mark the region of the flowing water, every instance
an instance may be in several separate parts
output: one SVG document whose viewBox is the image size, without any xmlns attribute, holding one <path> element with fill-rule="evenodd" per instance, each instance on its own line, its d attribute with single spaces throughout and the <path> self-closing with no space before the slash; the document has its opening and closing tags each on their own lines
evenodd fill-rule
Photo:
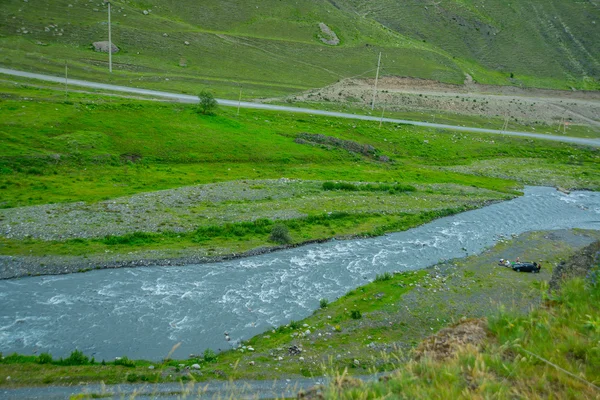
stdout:
<svg viewBox="0 0 600 400">
<path fill-rule="evenodd" d="M 566 195 L 549 188 L 529 187 L 522 197 L 435 221 L 417 228 L 376 238 L 323 243 L 227 262 L 179 267 L 155 267 L 93 271 L 89 273 L 0 281 L 0 351 L 6 354 L 15 351 L 20 353 L 49 352 L 55 356 L 66 356 L 76 348 L 99 360 L 126 355 L 130 358 L 156 360 L 164 358 L 175 343 L 183 343 L 172 357 L 185 359 L 189 353 L 199 354 L 206 348 L 227 350 L 232 343 L 288 322 L 306 317 L 316 309 L 321 298 L 332 300 L 386 272 L 422 269 L 440 261 L 477 253 L 494 244 L 500 235 L 519 234 L 528 231 L 573 228 L 600 229 L 600 192 L 576 192 Z M 224 332 L 229 332 L 232 342 L 225 341 Z"/>
</svg>

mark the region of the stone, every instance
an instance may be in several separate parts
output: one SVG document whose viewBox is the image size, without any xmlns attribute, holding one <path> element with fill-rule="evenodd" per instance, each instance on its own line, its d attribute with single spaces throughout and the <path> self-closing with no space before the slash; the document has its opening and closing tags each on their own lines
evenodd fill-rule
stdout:
<svg viewBox="0 0 600 400">
<path fill-rule="evenodd" d="M 150 14 L 149 13 L 149 11 L 147 10 L 143 10 L 143 14 L 146 15 Z"/>
<path fill-rule="evenodd" d="M 188 41 L 184 41 L 184 45 L 188 46 L 189 44 L 190 46 L 190 42 Z"/>
<path fill-rule="evenodd" d="M 360 366 L 360 361 L 356 359 L 354 359 L 353 364 L 356 366 Z"/>
<path fill-rule="evenodd" d="M 148 369 L 153 370 L 155 369 L 155 366 L 151 365 L 148 367 Z"/>
<path fill-rule="evenodd" d="M 255 362 L 254 361 L 250 361 L 248 364 L 248 365 L 253 366 L 255 365 Z"/>
<path fill-rule="evenodd" d="M 288 347 L 288 353 L 291 355 L 297 355 L 301 354 L 302 350 L 302 349 L 295 345 Z"/>
<path fill-rule="evenodd" d="M 109 42 L 107 41 L 102 41 L 93 43 L 94 49 L 97 52 L 103 52 L 108 53 L 109 51 Z M 113 54 L 117 53 L 121 50 L 113 43 L 112 42 L 110 47 L 112 55 Z"/>
<path fill-rule="evenodd" d="M 303 333 L 306 335 L 310 335 L 311 333 L 312 332 L 308 329 Z"/>
<path fill-rule="evenodd" d="M 195 370 L 199 370 L 201 368 L 199 364 L 196 363 L 196 364 L 191 365 L 191 368 Z"/>
</svg>

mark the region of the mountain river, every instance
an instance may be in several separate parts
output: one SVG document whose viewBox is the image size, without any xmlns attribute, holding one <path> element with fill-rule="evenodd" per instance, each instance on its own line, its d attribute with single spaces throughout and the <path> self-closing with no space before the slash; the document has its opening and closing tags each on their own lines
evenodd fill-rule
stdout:
<svg viewBox="0 0 600 400">
<path fill-rule="evenodd" d="M 370 239 L 334 241 L 219 263 L 173 267 L 153 267 L 100 270 L 79 274 L 37 277 L 0 281 L 0 351 L 5 354 L 16 352 L 27 354 L 50 352 L 54 357 L 66 356 L 76 348 L 98 360 L 124 356 L 136 359 L 158 360 L 166 356 L 175 344 L 182 342 L 172 358 L 186 358 L 190 353 L 201 354 L 206 348 L 226 350 L 235 343 L 273 327 L 308 316 L 318 307 L 320 298 L 332 300 L 386 272 L 422 269 L 444 260 L 481 252 L 495 243 L 501 235 L 519 234 L 527 231 L 575 228 L 600 229 L 600 192 L 576 192 L 566 195 L 551 188 L 527 187 L 523 197 L 437 220 L 411 230 Z M 224 332 L 228 332 L 232 341 L 225 341 Z"/>
</svg>

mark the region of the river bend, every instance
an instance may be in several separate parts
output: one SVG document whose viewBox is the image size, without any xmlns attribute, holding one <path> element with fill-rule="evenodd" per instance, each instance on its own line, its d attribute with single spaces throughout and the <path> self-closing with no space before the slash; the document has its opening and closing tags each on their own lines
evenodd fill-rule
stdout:
<svg viewBox="0 0 600 400">
<path fill-rule="evenodd" d="M 576 192 L 566 195 L 550 188 L 527 187 L 523 197 L 437 220 L 417 228 L 376 238 L 322 243 L 226 262 L 178 267 L 151 267 L 132 269 L 99 270 L 81 274 L 37 277 L 0 281 L 0 351 L 5 354 L 16 352 L 27 354 L 49 352 L 56 357 L 68 355 L 76 347 L 97 360 L 126 355 L 130 358 L 156 360 L 163 359 L 175 343 L 183 343 L 172 357 L 185 358 L 191 353 L 200 354 L 205 348 L 228 349 L 232 343 L 224 341 L 224 331 L 228 332 L 233 342 L 249 338 L 272 327 L 309 316 L 317 307 L 320 298 L 335 299 L 352 289 L 374 279 L 376 274 L 425 268 L 441 260 L 477 253 L 494 244 L 500 235 L 520 234 L 526 231 L 577 228 L 600 230 L 600 192 Z"/>
</svg>

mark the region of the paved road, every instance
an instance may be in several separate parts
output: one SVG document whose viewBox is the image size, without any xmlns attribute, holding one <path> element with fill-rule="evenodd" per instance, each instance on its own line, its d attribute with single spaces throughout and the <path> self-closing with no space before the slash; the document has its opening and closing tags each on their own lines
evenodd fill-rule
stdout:
<svg viewBox="0 0 600 400">
<path fill-rule="evenodd" d="M 600 139 L 592 139 L 513 131 L 505 131 L 489 129 L 441 124 L 389 118 L 380 118 L 372 116 L 360 115 L 295 107 L 283 106 L 249 102 L 241 102 L 239 105 L 243 108 L 262 109 L 275 111 L 299 113 L 368 121 L 379 121 L 402 124 L 467 132 L 497 134 L 535 139 L 551 140 L 566 143 L 600 147 Z M 197 96 L 188 95 L 159 91 L 100 83 L 73 79 L 69 79 L 68 84 L 72 85 L 105 90 L 146 95 L 171 99 L 183 102 L 195 103 L 199 101 Z M 65 78 L 26 72 L 4 68 L 0 68 L 0 73 L 3 74 L 58 83 L 65 83 Z M 224 106 L 237 107 L 239 102 L 233 100 L 217 99 L 219 105 Z"/>
</svg>

